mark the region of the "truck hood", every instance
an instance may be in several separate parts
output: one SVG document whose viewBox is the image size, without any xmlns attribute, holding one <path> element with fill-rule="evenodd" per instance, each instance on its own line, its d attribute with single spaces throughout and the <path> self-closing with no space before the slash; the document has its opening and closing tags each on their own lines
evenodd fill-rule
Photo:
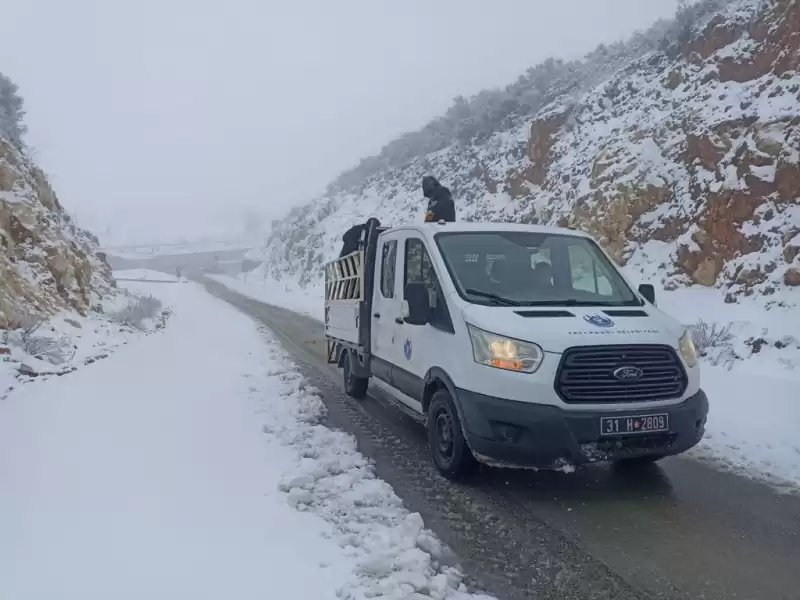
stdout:
<svg viewBox="0 0 800 600">
<path fill-rule="evenodd" d="M 546 352 L 563 353 L 567 348 L 575 346 L 610 344 L 660 344 L 677 348 L 678 341 L 683 332 L 682 325 L 650 304 L 643 307 L 502 307 L 471 304 L 463 308 L 462 312 L 465 322 L 489 332 L 536 343 Z"/>
</svg>

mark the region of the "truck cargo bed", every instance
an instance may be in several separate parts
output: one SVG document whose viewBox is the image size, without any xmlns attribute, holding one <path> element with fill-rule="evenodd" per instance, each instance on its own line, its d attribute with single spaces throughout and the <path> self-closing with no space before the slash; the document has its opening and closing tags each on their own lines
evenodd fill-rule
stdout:
<svg viewBox="0 0 800 600">
<path fill-rule="evenodd" d="M 364 299 L 364 251 L 360 250 L 325 264 L 325 333 L 327 337 L 356 346 L 359 344 L 359 332 L 361 304 Z"/>
</svg>

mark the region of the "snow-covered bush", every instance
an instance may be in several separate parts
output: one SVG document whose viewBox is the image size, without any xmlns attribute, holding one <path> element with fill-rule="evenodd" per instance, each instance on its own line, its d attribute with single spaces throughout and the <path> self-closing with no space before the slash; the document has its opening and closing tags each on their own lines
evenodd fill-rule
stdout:
<svg viewBox="0 0 800 600">
<path fill-rule="evenodd" d="M 150 295 L 146 296 L 140 295 L 125 291 L 126 301 L 122 307 L 107 314 L 111 319 L 121 324 L 141 329 L 149 329 L 153 322 L 162 310 L 162 304 L 160 300 Z"/>
<path fill-rule="evenodd" d="M 44 336 L 38 336 L 22 335 L 22 349 L 29 355 L 46 361 L 55 365 L 59 365 L 70 361 L 74 357 L 76 350 L 72 339 L 67 336 L 61 336 L 53 338 Z"/>
<path fill-rule="evenodd" d="M 71 360 L 75 354 L 75 347 L 72 339 L 68 336 L 53 333 L 53 335 L 34 335 L 46 321 L 45 317 L 24 309 L 14 315 L 12 321 L 13 329 L 4 331 L 0 340 L 6 345 L 18 348 L 28 355 L 48 362 L 55 365 L 62 364 Z"/>
<path fill-rule="evenodd" d="M 721 365 L 730 369 L 738 356 L 735 350 L 734 343 L 737 337 L 731 332 L 732 324 L 720 325 L 716 323 L 709 323 L 701 319 L 688 327 L 699 356 L 706 358 L 712 365 Z"/>
</svg>

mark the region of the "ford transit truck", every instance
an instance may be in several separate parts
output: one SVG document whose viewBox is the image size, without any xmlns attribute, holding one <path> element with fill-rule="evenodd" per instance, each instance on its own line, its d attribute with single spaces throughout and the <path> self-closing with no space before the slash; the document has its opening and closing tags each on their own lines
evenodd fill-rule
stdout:
<svg viewBox="0 0 800 600">
<path fill-rule="evenodd" d="M 478 462 L 494 466 L 550 468 L 600 461 L 640 464 L 685 452 L 702 440 L 709 404 L 700 384 L 698 358 L 689 330 L 658 308 L 653 285 L 634 287 L 590 235 L 576 230 L 513 224 L 463 223 L 424 223 L 384 228 L 373 218 L 357 251 L 325 264 L 325 328 L 328 361 L 341 367 L 346 394 L 360 400 L 370 392 L 395 404 L 426 426 L 431 455 L 437 469 L 452 480 L 469 473 Z"/>
</svg>

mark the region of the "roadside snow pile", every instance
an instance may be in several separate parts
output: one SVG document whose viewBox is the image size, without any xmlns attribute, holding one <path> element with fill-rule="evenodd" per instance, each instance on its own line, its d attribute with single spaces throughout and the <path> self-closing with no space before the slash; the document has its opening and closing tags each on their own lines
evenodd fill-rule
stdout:
<svg viewBox="0 0 800 600">
<path fill-rule="evenodd" d="M 115 348 L 127 343 L 130 336 L 154 331 L 163 328 L 170 313 L 156 298 L 135 293 L 121 288 L 115 296 L 108 296 L 102 300 L 102 312 L 92 312 L 85 316 L 76 313 L 64 311 L 46 319 L 34 314 L 28 314 L 21 319 L 19 328 L 0 331 L 0 400 L 5 398 L 20 384 L 74 372 L 81 366 L 91 364 L 108 356 Z"/>
<path fill-rule="evenodd" d="M 343 600 L 370 598 L 388 600 L 488 599 L 488 596 L 468 594 L 462 582 L 463 576 L 450 553 L 424 525 L 421 515 L 408 512 L 389 484 L 376 478 L 372 464 L 357 451 L 355 438 L 348 434 L 331 430 L 319 423 L 325 411 L 323 403 L 276 341 L 271 338 L 266 359 L 274 365 L 268 375 L 267 389 L 273 392 L 262 403 L 263 428 L 272 442 L 287 447 L 295 453 L 294 463 L 281 482 L 280 489 L 286 493 L 288 502 L 298 510 L 315 514 L 331 524 L 337 541 L 359 565 L 352 579 L 337 594 Z"/>
<path fill-rule="evenodd" d="M 796 430 L 800 422 L 800 377 L 782 378 L 769 375 L 754 375 L 741 370 L 729 371 L 721 367 L 704 366 L 702 373 L 702 385 L 708 396 L 711 406 L 705 437 L 699 446 L 692 452 L 692 456 L 702 460 L 711 460 L 713 464 L 770 484 L 786 492 L 800 493 L 800 441 Z"/>
</svg>

